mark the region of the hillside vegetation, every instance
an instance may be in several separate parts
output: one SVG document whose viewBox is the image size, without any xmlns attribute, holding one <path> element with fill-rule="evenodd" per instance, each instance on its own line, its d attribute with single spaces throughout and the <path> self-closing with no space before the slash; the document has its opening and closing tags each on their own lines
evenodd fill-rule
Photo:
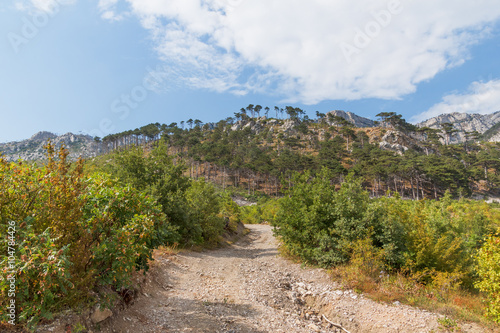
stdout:
<svg viewBox="0 0 500 333">
<path fill-rule="evenodd" d="M 456 131 L 449 123 L 442 126 L 441 130 L 417 127 L 408 123 L 399 115 L 392 113 L 380 113 L 379 127 L 357 128 L 350 122 L 334 113 L 324 114 L 318 113 L 316 120 L 309 119 L 303 110 L 291 107 L 276 110 L 276 115 L 287 113 L 287 119 L 257 117 L 262 107 L 250 105 L 231 117 L 214 124 L 204 124 L 198 120 L 167 125 L 151 124 L 140 129 L 114 134 L 101 139 L 107 150 L 123 149 L 139 142 L 155 142 L 162 137 L 170 155 L 189 166 L 189 176 L 196 178 L 202 177 L 220 185 L 224 189 L 229 186 L 245 187 L 249 195 L 257 192 L 277 196 L 283 195 L 282 177 L 290 179 L 292 172 L 309 171 L 316 175 L 324 166 L 332 171 L 336 184 L 340 185 L 349 171 L 364 179 L 363 187 L 370 190 L 372 196 L 382 196 L 389 190 L 413 199 L 432 198 L 437 199 L 449 190 L 453 196 L 468 196 L 475 194 L 499 196 L 500 186 L 500 143 L 481 142 L 478 133 L 467 133 L 468 141 L 461 144 L 448 144 Z"/>
<path fill-rule="evenodd" d="M 373 292 L 383 300 L 402 300 L 411 304 L 445 309 L 445 314 L 455 314 L 469 319 L 482 314 L 482 304 L 474 299 L 478 288 L 489 297 L 488 315 L 496 321 L 500 321 L 498 295 L 500 269 L 497 263 L 500 239 L 496 233 L 500 226 L 500 208 L 481 202 L 451 199 L 449 193 L 439 200 L 422 200 L 418 201 L 402 200 L 399 195 L 371 200 L 367 191 L 363 190 L 360 180 L 350 174 L 337 192 L 331 185 L 332 174 L 326 168 L 317 176 L 312 178 L 309 172 L 294 175 L 292 181 L 294 185 L 279 202 L 271 221 L 283 244 L 283 250 L 290 255 L 307 263 L 328 268 L 337 267 L 336 273 L 346 285 L 359 290 Z"/>
<path fill-rule="evenodd" d="M 212 246 L 220 242 L 223 232 L 236 230 L 238 222 L 272 222 L 283 245 L 283 253 L 309 264 L 330 268 L 348 284 L 361 290 L 369 285 L 388 300 L 394 299 L 394 291 L 404 294 L 408 303 L 421 305 L 419 298 L 449 304 L 464 318 L 476 320 L 486 309 L 481 300 L 488 299 L 487 314 L 492 321 L 499 321 L 500 270 L 498 264 L 500 215 L 498 205 L 466 200 L 473 193 L 496 194 L 500 185 L 500 145 L 473 140 L 459 145 L 445 144 L 452 130 L 445 125 L 441 131 L 417 128 L 395 114 L 379 114 L 381 126 L 374 128 L 355 128 L 341 116 L 319 114 L 313 122 L 298 108 L 277 109 L 276 114 L 287 112 L 288 120 L 255 117 L 263 108 L 250 106 L 230 118 L 213 125 L 204 125 L 199 121 L 187 120 L 187 126 L 151 124 L 138 131 L 120 133 L 102 139 L 108 153 L 86 161 L 70 162 L 65 148 L 57 151 L 49 141 L 46 164 L 0 161 L 0 239 L 2 270 L 0 285 L 0 318 L 7 328 L 12 317 L 7 307 L 15 298 L 15 322 L 33 329 L 40 320 L 51 319 L 54 314 L 69 308 L 78 309 L 96 305 L 109 308 L 132 287 L 132 274 L 147 271 L 152 259 L 152 251 L 160 247 Z M 231 192 L 263 198 L 261 204 L 242 209 L 231 200 Z M 14 298 L 11 293 L 13 282 L 16 287 Z"/>
<path fill-rule="evenodd" d="M 237 207 L 228 196 L 219 196 L 213 186 L 201 180 L 192 180 L 183 176 L 183 165 L 175 165 L 158 147 L 146 159 L 140 150 L 133 150 L 116 156 L 120 167 L 106 173 L 93 167 L 84 172 L 84 161 L 73 163 L 67 161 L 68 152 L 62 148 L 57 154 L 49 142 L 47 149 L 48 163 L 44 165 L 6 162 L 0 159 L 0 246 L 3 250 L 0 254 L 2 274 L 0 281 L 0 319 L 8 328 L 13 322 L 33 329 L 40 320 L 53 318 L 53 314 L 68 308 L 79 309 L 98 304 L 104 307 L 114 306 L 115 299 L 130 289 L 133 271 L 147 271 L 153 250 L 161 246 L 216 243 L 224 230 L 235 230 L 237 221 L 233 213 L 237 213 Z M 15 304 L 15 312 L 7 309 L 13 300 Z"/>
</svg>

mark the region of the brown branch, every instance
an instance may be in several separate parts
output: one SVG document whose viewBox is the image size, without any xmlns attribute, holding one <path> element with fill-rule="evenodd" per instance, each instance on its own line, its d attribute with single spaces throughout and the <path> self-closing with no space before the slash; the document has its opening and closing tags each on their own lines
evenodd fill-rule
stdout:
<svg viewBox="0 0 500 333">
<path fill-rule="evenodd" d="M 339 324 L 334 323 L 328 319 L 327 319 L 325 315 L 323 313 L 322 317 L 323 319 L 335 327 L 341 329 L 347 333 L 351 333 Z"/>
</svg>

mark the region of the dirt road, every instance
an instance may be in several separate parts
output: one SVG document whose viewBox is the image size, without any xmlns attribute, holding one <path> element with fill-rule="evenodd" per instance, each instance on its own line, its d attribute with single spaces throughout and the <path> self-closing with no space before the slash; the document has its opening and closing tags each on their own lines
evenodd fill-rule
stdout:
<svg viewBox="0 0 500 333">
<path fill-rule="evenodd" d="M 361 332 L 444 332 L 439 328 L 438 315 L 402 305 L 379 304 L 353 292 L 341 290 L 339 286 L 332 282 L 323 270 L 305 268 L 277 256 L 277 244 L 269 225 L 249 225 L 250 233 L 234 245 L 218 250 L 184 253 L 171 257 L 158 257 L 139 296 L 132 305 L 101 324 L 101 332 L 145 333 L 158 332 L 208 332 L 213 333 L 250 332 Z M 461 326 L 463 332 L 484 332 L 480 327 L 466 324 Z M 325 317 L 330 321 L 343 327 L 337 327 L 326 321 Z"/>
</svg>

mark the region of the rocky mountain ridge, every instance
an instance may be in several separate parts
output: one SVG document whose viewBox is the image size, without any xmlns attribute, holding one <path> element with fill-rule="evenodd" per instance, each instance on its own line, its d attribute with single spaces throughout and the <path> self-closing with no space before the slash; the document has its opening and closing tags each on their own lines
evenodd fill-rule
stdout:
<svg viewBox="0 0 500 333">
<path fill-rule="evenodd" d="M 462 143 L 466 141 L 466 133 L 477 132 L 480 134 L 484 134 L 490 131 L 485 141 L 496 142 L 500 142 L 500 127 L 496 126 L 500 123 L 500 110 L 494 113 L 485 115 L 481 114 L 455 113 L 444 114 L 427 120 L 416 125 L 419 127 L 428 127 L 434 129 L 441 129 L 441 124 L 449 123 L 453 125 L 453 129 L 457 131 L 451 135 L 449 143 Z"/>
<path fill-rule="evenodd" d="M 339 117 L 343 118 L 352 124 L 356 127 L 361 128 L 375 127 L 377 126 L 376 122 L 370 119 L 363 117 L 361 117 L 351 112 L 347 111 L 337 110 L 333 110 L 335 111 L 331 111 L 326 114 L 327 117 L 327 122 L 331 125 L 333 125 L 334 121 L 330 120 L 328 120 L 330 118 Z"/>
<path fill-rule="evenodd" d="M 81 156 L 87 158 L 96 156 L 113 147 L 113 143 L 97 142 L 91 136 L 87 135 L 68 133 L 59 136 L 49 132 L 42 131 L 35 134 L 29 139 L 18 142 L 0 143 L 0 152 L 8 161 L 14 161 L 19 159 L 28 160 L 39 160 L 44 158 L 45 151 L 43 147 L 49 139 L 58 147 L 63 143 L 69 151 L 69 159 L 76 159 Z M 440 130 L 443 124 L 448 123 L 452 124 L 455 131 L 449 138 L 449 143 L 456 144 L 465 142 L 467 133 L 477 132 L 484 141 L 500 142 L 500 111 L 487 115 L 459 113 L 451 113 L 438 116 L 417 124 L 419 128 L 427 127 Z M 300 121 L 296 119 L 279 120 L 271 118 L 262 117 L 237 121 L 229 127 L 233 131 L 249 129 L 256 134 L 267 129 L 272 136 L 281 133 L 286 137 L 296 134 Z M 420 141 L 425 139 L 420 133 L 414 133 L 410 135 L 389 128 L 383 137 L 378 139 L 381 148 L 394 151 L 401 154 L 408 149 L 418 147 Z M 376 122 L 367 118 L 361 117 L 351 112 L 338 110 L 327 112 L 324 118 L 317 120 L 325 122 L 331 126 L 336 126 L 339 118 L 343 118 L 357 128 L 374 128 L 380 125 Z M 211 130 L 215 128 L 217 124 L 205 124 L 204 129 Z M 119 142 L 117 146 L 122 146 Z"/>
<path fill-rule="evenodd" d="M 63 144 L 69 151 L 69 157 L 71 160 L 75 160 L 81 156 L 84 157 L 94 157 L 101 153 L 101 148 L 90 135 L 78 135 L 71 133 L 67 133 L 59 136 L 53 133 L 42 131 L 35 134 L 29 139 L 17 142 L 0 143 L 0 153 L 9 161 L 15 161 L 19 159 L 30 161 L 44 159 L 45 153 L 44 147 L 48 140 L 51 140 L 54 145 L 58 148 Z"/>
</svg>

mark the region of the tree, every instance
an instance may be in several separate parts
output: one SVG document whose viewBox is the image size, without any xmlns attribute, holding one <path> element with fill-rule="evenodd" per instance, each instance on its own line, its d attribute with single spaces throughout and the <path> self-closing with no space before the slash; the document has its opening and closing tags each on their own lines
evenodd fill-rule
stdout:
<svg viewBox="0 0 500 333">
<path fill-rule="evenodd" d="M 265 109 L 265 115 L 267 119 L 269 116 L 268 117 L 270 109 L 270 108 L 266 106 Z"/>
<path fill-rule="evenodd" d="M 257 104 L 254 108 L 254 112 L 257 113 L 257 117 L 260 117 L 260 111 L 262 110 L 262 106 L 258 105 Z"/>
<path fill-rule="evenodd" d="M 356 137 L 356 132 L 349 126 L 344 126 L 341 131 L 341 133 L 346 140 L 347 144 L 347 150 L 349 150 L 349 139 L 355 139 Z"/>
<path fill-rule="evenodd" d="M 249 104 L 246 109 L 246 111 L 250 112 L 252 118 L 254 118 L 255 114 L 254 115 L 255 111 L 254 106 L 253 104 Z"/>
<path fill-rule="evenodd" d="M 321 113 L 318 111 L 316 111 L 316 117 L 317 117 L 319 122 L 324 123 L 326 115 L 325 113 Z"/>
<path fill-rule="evenodd" d="M 449 123 L 441 123 L 440 126 L 445 134 L 445 139 L 446 137 L 445 144 L 448 145 L 449 145 L 451 141 L 452 134 L 453 134 L 459 131 L 455 129 L 454 128 L 453 124 Z"/>
</svg>

